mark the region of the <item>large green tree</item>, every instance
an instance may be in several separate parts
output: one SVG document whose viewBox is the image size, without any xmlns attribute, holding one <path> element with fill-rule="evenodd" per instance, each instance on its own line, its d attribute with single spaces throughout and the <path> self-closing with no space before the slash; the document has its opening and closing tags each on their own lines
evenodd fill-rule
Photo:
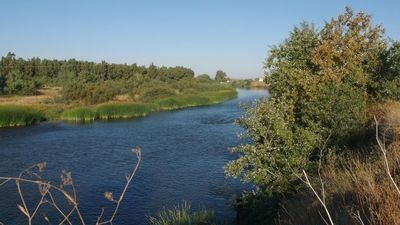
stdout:
<svg viewBox="0 0 400 225">
<path fill-rule="evenodd" d="M 221 70 L 218 70 L 216 73 L 215 77 L 215 81 L 221 82 L 225 82 L 229 80 L 229 78 L 225 72 Z"/>
<path fill-rule="evenodd" d="M 241 123 L 247 130 L 247 135 L 253 142 L 232 149 L 241 156 L 227 165 L 226 170 L 228 174 L 238 177 L 274 192 L 286 191 L 291 188 L 297 179 L 296 175 L 303 170 L 313 171 L 315 156 L 326 142 L 327 149 L 334 149 L 347 144 L 347 140 L 366 126 L 366 107 L 373 94 L 368 91 L 370 82 L 381 66 L 382 62 L 381 57 L 385 50 L 386 44 L 381 27 L 373 25 L 370 16 L 363 13 L 355 13 L 347 7 L 345 12 L 327 23 L 319 32 L 311 24 L 303 23 L 292 31 L 289 38 L 279 45 L 272 48 L 265 64 L 266 72 L 266 81 L 269 87 L 270 98 L 262 100 L 253 108 L 248 111 Z"/>
<path fill-rule="evenodd" d="M 32 95 L 36 94 L 37 84 L 37 83 L 33 78 L 26 75 L 17 70 L 13 70 L 7 75 L 6 80 L 6 87 L 5 89 L 8 94 L 25 95 Z"/>
</svg>

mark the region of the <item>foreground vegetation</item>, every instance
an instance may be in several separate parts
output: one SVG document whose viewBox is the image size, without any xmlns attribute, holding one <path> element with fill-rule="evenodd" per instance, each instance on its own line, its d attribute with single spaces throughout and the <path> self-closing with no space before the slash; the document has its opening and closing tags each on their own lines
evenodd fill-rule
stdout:
<svg viewBox="0 0 400 225">
<path fill-rule="evenodd" d="M 10 53 L 0 60 L 0 109 L 9 113 L 3 113 L 0 119 L 0 127 L 32 124 L 41 120 L 26 121 L 28 118 L 18 117 L 8 117 L 15 113 L 29 115 L 35 111 L 41 112 L 41 119 L 45 120 L 92 121 L 98 119 L 107 120 L 111 119 L 141 117 L 160 110 L 169 110 L 220 103 L 229 99 L 234 98 L 237 94 L 233 86 L 229 85 L 223 82 L 229 79 L 223 71 L 217 71 L 216 80 L 212 80 L 207 74 L 194 77 L 194 72 L 190 69 L 182 67 L 157 67 L 153 64 L 148 67 L 144 66 L 101 63 L 71 60 L 66 61 L 50 60 L 36 58 L 25 60 L 17 57 Z"/>
<path fill-rule="evenodd" d="M 158 215 L 154 217 L 150 217 L 150 225 L 216 225 L 216 219 L 214 211 L 203 209 L 198 211 L 192 212 L 190 203 L 185 202 L 172 209 L 165 209 L 161 211 Z"/>
<path fill-rule="evenodd" d="M 34 109 L 29 107 L 10 105 L 6 105 L 4 106 L 0 106 L 0 127 L 9 127 L 22 126 L 31 125 L 40 122 L 44 117 L 40 112 Z"/>
<path fill-rule="evenodd" d="M 398 139 L 399 135 L 400 107 L 396 101 L 400 100 L 400 43 L 390 41 L 384 36 L 383 27 L 373 25 L 371 17 L 364 13 L 355 13 L 348 7 L 344 13 L 326 23 L 320 31 L 311 24 L 303 23 L 292 31 L 289 38 L 279 45 L 272 48 L 265 63 L 266 73 L 265 78 L 271 97 L 259 101 L 239 122 L 247 131 L 244 135 L 253 142 L 231 149 L 239 155 L 238 159 L 230 162 L 226 167 L 226 173 L 231 176 L 238 177 L 257 186 L 257 192 L 245 193 L 237 201 L 239 224 L 399 224 L 400 213 L 398 201 L 400 194 L 398 187 L 400 180 L 397 174 L 399 167 L 398 153 L 400 149 Z"/>
</svg>

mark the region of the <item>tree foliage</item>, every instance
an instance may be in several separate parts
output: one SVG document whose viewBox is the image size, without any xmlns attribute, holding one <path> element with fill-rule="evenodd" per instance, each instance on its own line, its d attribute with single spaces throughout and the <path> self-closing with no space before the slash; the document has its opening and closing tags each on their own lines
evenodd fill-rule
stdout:
<svg viewBox="0 0 400 225">
<path fill-rule="evenodd" d="M 6 85 L 5 89 L 6 93 L 10 94 L 25 95 L 34 95 L 38 86 L 37 82 L 31 77 L 25 75 L 19 71 L 17 70 L 12 70 L 12 71 L 8 73 L 7 78 L 5 84 Z"/>
<path fill-rule="evenodd" d="M 32 94 L 33 90 L 27 91 L 22 91 L 18 89 L 25 89 L 21 85 L 38 88 L 40 86 L 65 86 L 64 97 L 69 100 L 75 100 L 83 97 L 94 98 L 99 97 L 99 102 L 109 98 L 117 91 L 109 89 L 115 89 L 115 83 L 120 83 L 127 80 L 131 87 L 133 82 L 137 86 L 145 82 L 155 81 L 170 82 L 174 82 L 183 79 L 194 79 L 194 74 L 193 70 L 181 66 L 173 67 L 158 67 L 153 64 L 147 67 L 134 64 L 129 65 L 125 64 L 112 64 L 104 61 L 97 63 L 72 59 L 66 60 L 52 60 L 36 58 L 27 59 L 17 58 L 14 53 L 9 53 L 0 59 L 0 94 L 2 93 L 23 95 Z M 67 93 L 68 91 L 81 93 L 82 94 L 71 93 Z M 33 81 L 37 84 L 32 86 Z M 111 88 L 106 87 L 111 84 Z M 79 89 L 88 89 L 86 90 L 77 90 Z M 103 97 L 102 93 L 106 94 Z"/>
<path fill-rule="evenodd" d="M 221 82 L 225 82 L 229 80 L 229 78 L 225 72 L 221 70 L 218 70 L 216 73 L 215 77 L 215 81 Z"/>
<path fill-rule="evenodd" d="M 355 13 L 348 7 L 344 13 L 326 23 L 322 30 L 317 30 L 312 24 L 302 23 L 291 32 L 289 38 L 279 45 L 272 47 L 265 63 L 266 75 L 266 82 L 269 87 L 270 97 L 261 101 L 248 111 L 240 122 L 247 130 L 246 136 L 251 139 L 252 143 L 233 148 L 233 152 L 238 152 L 241 156 L 227 165 L 226 170 L 228 174 L 242 178 L 272 192 L 284 192 L 292 188 L 298 174 L 303 170 L 314 171 L 315 156 L 319 154 L 319 150 L 324 146 L 329 149 L 336 149 L 347 145 L 347 140 L 365 128 L 367 122 L 366 113 L 368 102 L 379 100 L 379 87 L 385 87 L 384 80 L 398 80 L 399 74 L 395 72 L 397 54 L 394 45 L 388 49 L 386 40 L 383 36 L 383 29 L 373 24 L 370 16 L 363 13 Z M 382 70 L 388 70 L 392 77 L 379 74 Z M 385 79 L 377 79 L 382 75 Z"/>
</svg>

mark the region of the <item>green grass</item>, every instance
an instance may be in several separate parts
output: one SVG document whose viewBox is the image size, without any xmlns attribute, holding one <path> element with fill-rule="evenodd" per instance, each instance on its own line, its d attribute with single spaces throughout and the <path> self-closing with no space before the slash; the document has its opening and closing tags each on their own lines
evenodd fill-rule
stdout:
<svg viewBox="0 0 400 225">
<path fill-rule="evenodd" d="M 8 127 L 25 126 L 34 124 L 39 122 L 44 118 L 42 114 L 40 112 L 33 108 L 25 106 L 9 105 L 3 105 L 1 106 L 0 107 L 0 127 Z"/>
<path fill-rule="evenodd" d="M 49 107 L 44 108 L 19 106 L 12 105 L 4 106 L 0 106 L 0 127 L 22 126 L 34 124 L 45 118 L 48 120 L 60 119 L 65 121 L 76 122 L 91 122 L 98 119 L 104 120 L 141 117 L 145 116 L 153 112 L 164 110 L 172 110 L 190 107 L 208 105 L 220 103 L 238 96 L 235 89 L 222 89 L 224 90 L 202 92 L 195 94 L 183 94 L 171 97 L 167 97 L 157 100 L 153 103 L 107 103 L 89 107 L 80 107 L 63 110 L 63 107 L 59 106 Z"/>
<path fill-rule="evenodd" d="M 191 205 L 185 202 L 172 209 L 165 209 L 160 212 L 157 216 L 149 218 L 150 222 L 150 225 L 216 225 L 216 219 L 214 211 L 210 210 L 203 209 L 199 211 L 195 212 L 191 212 Z"/>
<path fill-rule="evenodd" d="M 174 97 L 170 97 L 161 99 L 155 103 L 159 106 L 161 110 L 170 110 L 184 108 L 188 107 L 208 105 L 220 103 L 227 100 L 231 99 L 237 96 L 236 90 L 224 90 L 218 91 L 207 92 L 196 95 L 182 95 Z"/>
<path fill-rule="evenodd" d="M 102 104 L 96 107 L 96 111 L 99 119 L 108 120 L 108 119 L 129 118 L 140 117 L 145 116 L 151 113 L 152 112 L 157 110 L 157 109 L 156 105 L 152 104 L 138 103 L 108 103 L 106 104 Z"/>
<path fill-rule="evenodd" d="M 61 117 L 63 120 L 81 122 L 93 121 L 97 119 L 106 120 L 128 118 L 142 117 L 154 112 L 161 110 L 171 110 L 189 107 L 214 104 L 222 102 L 235 97 L 237 94 L 236 90 L 222 90 L 220 91 L 215 91 L 202 93 L 201 95 L 182 95 L 174 97 L 169 97 L 158 100 L 154 104 L 148 103 L 107 103 L 98 105 L 92 108 L 86 107 L 82 107 L 64 111 Z"/>
<path fill-rule="evenodd" d="M 97 115 L 96 111 L 92 108 L 88 107 L 77 107 L 79 108 L 75 108 L 67 110 L 66 110 L 62 113 L 61 118 L 62 120 L 76 122 L 86 122 L 95 121 L 93 120 L 97 119 Z"/>
</svg>

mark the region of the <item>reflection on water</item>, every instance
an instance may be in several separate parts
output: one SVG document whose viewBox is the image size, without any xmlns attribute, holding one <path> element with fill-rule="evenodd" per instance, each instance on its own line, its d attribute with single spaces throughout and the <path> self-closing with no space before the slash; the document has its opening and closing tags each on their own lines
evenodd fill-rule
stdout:
<svg viewBox="0 0 400 225">
<path fill-rule="evenodd" d="M 243 130 L 232 123 L 243 114 L 238 102 L 248 102 L 265 95 L 266 91 L 255 91 L 239 90 L 239 98 L 214 106 L 192 108 L 178 111 L 155 113 L 145 118 L 108 122 L 97 122 L 90 124 L 78 125 L 59 123 L 48 123 L 24 128 L 0 129 L 0 175 L 18 175 L 21 169 L 42 161 L 48 161 L 48 167 L 44 174 L 54 182 L 58 182 L 60 173 L 64 169 L 71 171 L 78 189 L 80 206 L 89 222 L 94 222 L 101 208 L 110 204 L 103 197 L 104 191 L 112 191 L 117 197 L 123 187 L 126 176 L 134 165 L 136 159 L 130 150 L 137 145 L 142 147 L 143 163 L 136 176 L 116 219 L 115 224 L 147 224 L 148 217 L 164 207 L 171 207 L 186 200 L 192 203 L 193 208 L 201 207 L 214 208 L 218 217 L 229 220 L 235 219 L 235 211 L 229 206 L 232 195 L 237 194 L 244 188 L 241 182 L 224 177 L 223 167 L 228 161 L 234 159 L 227 149 L 242 143 L 236 136 Z M 6 224 L 20 224 L 23 218 L 16 206 L 18 199 L 12 183 L 0 188 L 0 221 Z"/>
</svg>

